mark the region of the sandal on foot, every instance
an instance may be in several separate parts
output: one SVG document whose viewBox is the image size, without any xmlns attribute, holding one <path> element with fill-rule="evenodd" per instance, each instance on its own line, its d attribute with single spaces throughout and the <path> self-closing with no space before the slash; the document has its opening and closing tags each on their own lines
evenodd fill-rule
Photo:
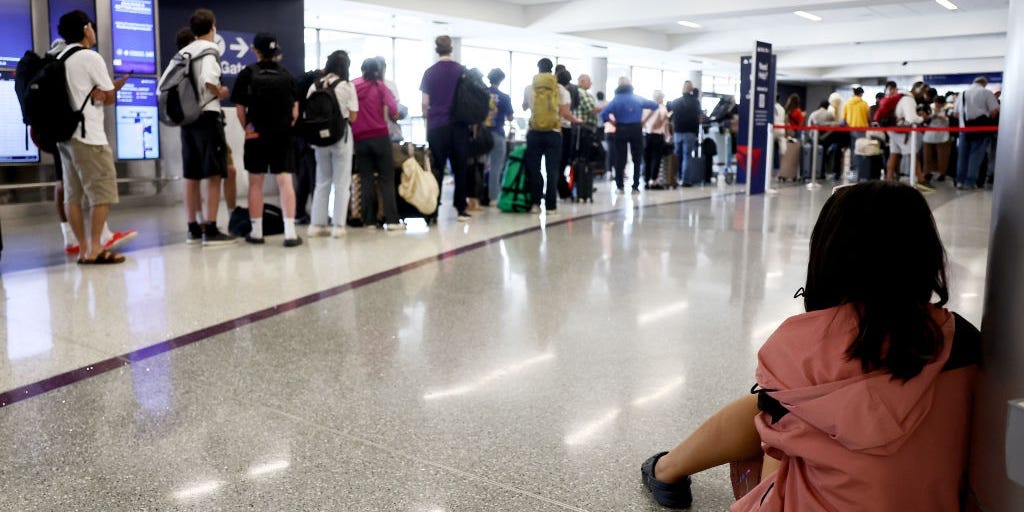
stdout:
<svg viewBox="0 0 1024 512">
<path fill-rule="evenodd" d="M 98 265 L 117 264 L 124 263 L 126 260 L 125 256 L 108 251 L 105 250 L 100 253 L 93 259 L 79 259 L 77 264 L 84 265 Z"/>
<path fill-rule="evenodd" d="M 675 509 L 688 509 L 692 504 L 691 482 L 690 477 L 675 483 L 667 483 L 655 479 L 654 471 L 657 461 L 669 452 L 662 452 L 651 457 L 642 464 L 641 471 L 643 484 L 651 493 L 656 502 L 665 507 Z"/>
</svg>

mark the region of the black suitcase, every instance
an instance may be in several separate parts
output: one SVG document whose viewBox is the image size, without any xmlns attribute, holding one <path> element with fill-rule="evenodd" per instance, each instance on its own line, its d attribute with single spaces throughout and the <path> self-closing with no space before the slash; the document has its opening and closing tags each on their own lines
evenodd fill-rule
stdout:
<svg viewBox="0 0 1024 512">
<path fill-rule="evenodd" d="M 597 132 L 590 128 L 577 125 L 572 128 L 575 139 L 575 156 L 570 169 L 572 180 L 571 194 L 573 201 L 593 202 L 594 167 L 592 163 L 593 146 L 597 136 Z"/>
</svg>

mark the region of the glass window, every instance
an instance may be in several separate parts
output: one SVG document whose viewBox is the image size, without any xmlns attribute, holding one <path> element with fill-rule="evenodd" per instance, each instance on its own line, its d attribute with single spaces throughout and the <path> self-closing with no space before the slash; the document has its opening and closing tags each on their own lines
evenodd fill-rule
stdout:
<svg viewBox="0 0 1024 512">
<path fill-rule="evenodd" d="M 623 76 L 627 77 L 631 77 L 631 69 L 629 65 L 613 64 L 609 64 L 608 67 L 606 89 L 606 99 L 610 101 L 614 97 L 614 92 L 617 88 L 619 78 Z"/>
<path fill-rule="evenodd" d="M 662 90 L 662 71 L 659 69 L 640 67 L 633 67 L 632 72 L 632 81 L 636 94 L 649 99 L 652 98 L 654 90 Z"/>
<path fill-rule="evenodd" d="M 318 34 L 316 29 L 305 28 L 304 33 L 305 57 L 305 70 L 311 70 L 320 69 L 323 65 L 319 53 Z"/>
<path fill-rule="evenodd" d="M 350 76 L 354 78 L 361 75 L 360 68 L 365 59 L 382 55 L 388 63 L 387 75 L 390 80 L 394 77 L 393 39 L 389 37 L 374 36 L 329 30 L 321 30 L 319 47 L 321 59 L 326 60 L 327 56 L 337 50 L 343 50 L 348 53 L 351 61 Z M 322 67 L 324 63 L 319 62 L 317 67 Z"/>
<path fill-rule="evenodd" d="M 672 99 L 680 96 L 682 93 L 684 83 L 687 79 L 683 72 L 665 70 L 663 74 L 663 89 L 668 99 Z"/>
<path fill-rule="evenodd" d="M 434 53 L 432 43 L 424 41 L 403 39 L 396 39 L 394 65 L 389 67 L 394 71 L 394 80 L 399 90 L 400 102 L 408 108 L 410 117 L 422 117 L 422 95 L 420 87 L 424 71 L 434 64 Z"/>
<path fill-rule="evenodd" d="M 506 74 L 506 78 L 499 88 L 501 90 L 507 94 L 511 94 L 511 86 L 508 77 L 511 68 L 510 55 L 509 51 L 474 47 L 468 46 L 463 46 L 461 53 L 462 64 L 471 69 L 476 67 L 483 75 L 485 84 L 489 85 L 489 81 L 486 78 L 491 69 L 499 68 Z"/>
<path fill-rule="evenodd" d="M 538 73 L 537 63 L 543 56 L 535 54 L 513 52 L 511 58 L 511 72 L 507 80 L 511 89 L 510 95 L 512 99 L 513 109 L 519 115 L 525 115 L 522 106 L 524 99 L 524 92 L 526 87 L 532 84 L 533 77 Z"/>
<path fill-rule="evenodd" d="M 705 74 L 702 77 L 700 89 L 703 92 L 714 92 L 714 88 L 715 80 L 713 75 Z"/>
<path fill-rule="evenodd" d="M 591 74 L 590 63 L 588 60 L 563 57 L 558 57 L 556 64 L 560 64 L 565 66 L 572 76 L 573 82 L 575 83 L 579 76 L 583 74 Z"/>
</svg>

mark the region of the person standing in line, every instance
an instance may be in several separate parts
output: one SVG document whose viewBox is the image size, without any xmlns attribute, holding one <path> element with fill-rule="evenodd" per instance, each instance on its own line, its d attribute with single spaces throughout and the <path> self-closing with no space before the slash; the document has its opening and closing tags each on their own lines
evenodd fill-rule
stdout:
<svg viewBox="0 0 1024 512">
<path fill-rule="evenodd" d="M 78 264 L 116 264 L 125 262 L 125 257 L 105 248 L 102 242 L 102 233 L 112 204 L 119 202 L 114 162 L 104 128 L 104 106 L 115 104 L 116 94 L 127 80 L 127 76 L 111 82 L 104 59 L 92 49 L 96 44 L 97 38 L 94 24 L 84 12 L 77 10 L 63 15 L 59 21 L 58 32 L 65 41 L 72 41 L 58 56 L 65 64 L 69 100 L 74 110 L 86 105 L 82 111 L 83 121 L 68 141 L 57 144 L 64 166 L 63 183 L 68 220 L 76 238 L 82 245 Z M 91 206 L 89 231 L 86 230 L 82 202 L 87 199 Z"/>
<path fill-rule="evenodd" d="M 950 142 L 950 134 L 946 132 L 925 132 L 922 136 L 924 144 L 923 156 L 925 173 L 935 173 L 941 176 L 945 176 L 949 164 Z M 935 95 L 933 99 L 932 114 L 927 126 L 935 128 L 948 128 L 950 124 L 946 111 L 946 100 L 944 96 Z"/>
<path fill-rule="evenodd" d="M 960 127 L 995 126 L 1000 109 L 1000 104 L 994 93 L 987 89 L 988 82 L 986 77 L 977 77 L 971 86 L 960 95 L 955 106 L 955 111 L 960 120 Z M 991 133 L 981 132 L 979 133 L 961 133 L 958 154 L 957 188 L 961 190 L 972 190 L 977 188 L 980 169 L 986 153 L 993 138 Z"/>
<path fill-rule="evenodd" d="M 276 37 L 269 33 L 259 33 L 254 38 L 252 47 L 259 59 L 257 63 L 247 67 L 239 73 L 231 96 L 240 122 L 245 129 L 244 163 L 250 177 L 248 198 L 252 230 L 245 240 L 252 244 L 263 244 L 263 187 L 266 174 L 274 175 L 279 191 L 284 223 L 284 247 L 297 247 L 303 243 L 296 230 L 296 198 L 292 176 L 295 166 L 295 145 L 292 140 L 291 130 L 298 118 L 299 108 L 294 79 L 280 63 L 281 49 Z"/>
<path fill-rule="evenodd" d="M 897 125 L 902 127 L 911 126 L 917 126 L 925 123 L 929 120 L 918 113 L 917 100 L 923 93 L 923 82 L 916 82 L 909 93 L 901 95 L 896 107 L 894 115 L 897 121 Z M 919 137 L 916 145 L 912 144 L 911 133 L 892 133 L 890 139 L 890 146 L 891 154 L 888 162 L 887 175 L 887 181 L 898 181 L 900 163 L 903 156 L 909 156 L 920 151 L 922 144 Z M 916 159 L 916 168 L 909 171 L 915 173 L 917 178 L 916 187 L 923 192 L 931 192 L 935 189 L 929 186 L 921 166 L 921 159 Z"/>
<path fill-rule="evenodd" d="M 602 110 L 602 120 L 609 121 L 614 115 L 616 132 L 615 143 L 616 160 L 615 165 L 615 177 L 617 188 L 617 193 L 624 194 L 624 175 L 627 157 L 626 150 L 631 152 L 634 167 L 633 176 L 632 194 L 638 194 L 643 156 L 643 147 L 644 141 L 641 122 L 643 109 L 657 110 L 659 105 L 653 101 L 645 99 L 634 94 L 634 90 L 628 77 L 621 77 L 614 99 Z"/>
<path fill-rule="evenodd" d="M 354 149 L 355 153 L 354 166 L 361 176 L 362 216 L 367 226 L 372 221 L 377 221 L 375 174 L 379 176 L 384 218 L 381 227 L 386 230 L 403 230 L 407 227 L 400 222 L 397 206 L 395 178 L 396 173 L 386 115 L 390 114 L 392 119 L 396 119 L 398 115 L 397 103 L 382 79 L 380 64 L 375 58 L 367 58 L 361 65 L 362 76 L 353 82 L 358 99 L 359 114 L 352 126 L 352 133 L 355 143 Z"/>
<path fill-rule="evenodd" d="M 577 122 L 581 121 L 570 112 L 571 96 L 567 89 L 561 86 L 552 72 L 554 66 L 550 59 L 543 58 L 538 61 L 538 73 L 524 91 L 523 109 L 531 111 L 524 164 L 527 172 L 528 186 L 531 191 L 533 204 L 530 213 L 538 213 L 543 199 L 546 215 L 557 215 L 557 186 L 562 145 L 561 135 L 562 129 L 562 121 Z M 546 168 L 546 177 L 541 175 L 540 164 L 543 156 Z"/>
<path fill-rule="evenodd" d="M 667 107 L 671 114 L 674 150 L 679 159 L 678 178 L 683 187 L 690 187 L 694 185 L 690 178 L 694 171 L 689 168 L 691 163 L 689 156 L 695 153 L 702 114 L 699 99 L 695 93 L 693 83 L 687 79 L 684 83 L 682 96 L 670 102 Z"/>
<path fill-rule="evenodd" d="M 64 164 L 59 150 L 53 153 L 56 183 L 54 193 L 54 203 L 57 211 L 64 243 L 64 253 L 70 255 L 78 255 L 81 250 L 81 245 L 75 235 L 67 216 L 63 183 L 64 177 Z M 108 223 L 104 223 L 101 232 L 101 243 L 103 249 L 113 251 L 137 237 L 137 230 L 131 230 L 111 232 Z M 47 54 L 55 58 L 64 52 L 68 45 L 63 38 L 57 38 L 52 42 Z"/>
<path fill-rule="evenodd" d="M 433 170 L 439 184 L 443 183 L 445 166 L 450 163 L 455 183 L 453 205 L 457 212 L 457 221 L 462 222 L 469 222 L 471 218 L 467 211 L 468 203 L 468 191 L 469 127 L 462 123 L 452 121 L 456 87 L 465 68 L 452 58 L 453 42 L 449 36 L 443 35 L 435 38 L 435 50 L 439 57 L 438 61 L 425 71 L 421 81 L 422 101 L 423 114 L 427 122 L 427 139 L 430 150 Z"/>
<path fill-rule="evenodd" d="M 800 106 L 800 97 L 795 92 L 789 96 L 785 107 L 787 124 L 794 126 L 801 126 L 805 124 L 806 118 L 804 113 Z M 792 129 L 786 132 L 788 136 L 794 136 L 795 134 Z"/>
<path fill-rule="evenodd" d="M 568 189 L 568 184 L 565 177 L 565 170 L 575 156 L 575 139 L 572 133 L 573 123 L 565 119 L 561 119 L 562 133 L 562 148 L 560 158 L 560 171 L 559 180 L 565 182 L 566 191 Z M 556 79 L 560 87 L 564 88 L 570 93 L 570 112 L 574 114 L 574 106 L 578 110 L 579 102 L 579 91 L 577 87 L 571 83 L 572 77 L 570 72 L 564 66 L 560 65 L 555 68 Z"/>
<path fill-rule="evenodd" d="M 494 142 L 493 147 L 487 158 L 486 169 L 488 184 L 489 203 L 497 202 L 501 189 L 501 178 L 505 165 L 507 148 L 506 143 L 505 122 L 514 120 L 514 113 L 510 96 L 499 89 L 506 76 L 502 69 L 494 68 L 487 74 L 490 85 L 490 92 L 495 109 L 491 113 L 485 122 L 485 126 L 489 129 Z"/>
<path fill-rule="evenodd" d="M 221 84 L 221 66 L 216 55 L 220 52 L 214 40 L 216 35 L 216 19 L 214 13 L 207 9 L 198 9 L 189 19 L 189 29 L 193 40 L 180 49 L 179 54 L 198 56 L 204 51 L 213 53 L 192 62 L 195 84 L 199 91 L 199 102 L 202 106 L 202 112 L 197 120 L 181 127 L 181 137 L 183 172 L 185 183 L 185 203 L 188 243 L 200 243 L 204 246 L 216 246 L 236 243 L 236 238 L 220 231 L 216 223 L 220 200 L 222 180 L 227 177 L 226 139 L 220 101 L 227 98 L 230 90 Z M 206 183 L 206 210 L 204 218 L 201 190 L 204 179 Z M 187 36 L 183 32 L 179 34 L 180 42 L 185 42 Z M 165 79 L 173 70 L 168 67 Z"/>
<path fill-rule="evenodd" d="M 333 145 L 315 148 L 317 166 L 310 225 L 307 234 L 310 238 L 326 236 L 330 233 L 335 239 L 345 235 L 351 184 L 354 144 L 350 126 L 358 117 L 359 104 L 356 91 L 349 79 L 350 59 L 347 53 L 338 49 L 328 57 L 324 68 L 325 76 L 307 90 L 307 98 L 312 96 L 319 88 L 332 91 L 335 95 L 341 115 L 346 119 L 345 135 Z M 335 193 L 333 213 L 331 220 L 333 224 L 333 230 L 328 232 L 328 204 L 332 185 Z"/>
<path fill-rule="evenodd" d="M 398 107 L 398 112 L 394 113 L 388 113 L 386 117 L 389 129 L 389 135 L 392 142 L 397 142 L 401 143 L 404 139 L 403 133 L 398 121 L 406 118 L 408 114 L 408 110 L 401 102 L 398 88 L 396 83 L 387 79 L 387 68 L 386 59 L 382 56 L 377 56 L 376 58 L 380 65 L 382 79 L 384 83 L 391 92 Z M 392 116 L 397 114 L 397 118 Z"/>
<path fill-rule="evenodd" d="M 645 111 L 646 113 L 642 123 L 644 127 L 645 137 L 644 162 L 645 186 L 648 190 L 653 188 L 656 182 L 669 132 L 668 111 L 665 105 L 665 95 L 661 90 L 655 90 L 653 96 L 654 100 L 658 105 L 658 109 Z"/>
</svg>

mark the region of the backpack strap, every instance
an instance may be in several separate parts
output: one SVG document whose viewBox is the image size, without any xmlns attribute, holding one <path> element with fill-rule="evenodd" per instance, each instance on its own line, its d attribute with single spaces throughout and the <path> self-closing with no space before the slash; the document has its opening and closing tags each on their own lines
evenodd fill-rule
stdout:
<svg viewBox="0 0 1024 512">
<path fill-rule="evenodd" d="M 57 60 L 61 62 L 64 62 L 77 52 L 85 50 L 85 48 L 79 45 L 66 50 Z M 82 114 L 90 102 L 92 93 L 96 91 L 98 87 L 93 87 L 86 95 L 80 108 L 75 112 L 78 114 Z M 86 135 L 86 128 L 84 120 L 81 124 L 81 135 L 84 139 Z M 66 70 L 65 72 L 65 78 L 66 76 Z"/>
<path fill-rule="evenodd" d="M 195 63 L 206 57 L 216 57 L 219 63 L 219 55 L 213 48 L 206 48 L 194 56 L 188 53 L 178 54 L 187 56 L 188 62 L 188 68 L 186 72 L 192 85 L 198 99 L 201 91 L 205 89 L 205 83 L 201 88 L 197 82 L 198 77 L 194 71 L 193 67 Z M 208 105 L 217 99 L 216 95 L 200 105 L 200 111 Z"/>
</svg>

